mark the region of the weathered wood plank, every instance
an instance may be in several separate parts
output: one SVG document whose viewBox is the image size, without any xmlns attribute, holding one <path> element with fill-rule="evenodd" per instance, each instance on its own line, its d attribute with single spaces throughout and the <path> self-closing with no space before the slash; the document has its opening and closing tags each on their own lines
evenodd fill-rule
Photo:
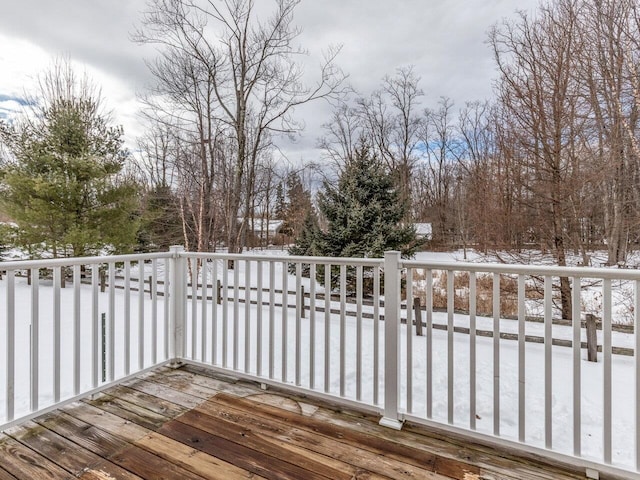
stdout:
<svg viewBox="0 0 640 480">
<path fill-rule="evenodd" d="M 79 477 L 82 480 L 147 480 L 105 460 L 103 463 L 93 468 L 86 471 L 83 475 Z"/>
<path fill-rule="evenodd" d="M 172 419 L 180 415 L 189 409 L 175 403 L 163 399 L 159 397 L 142 392 L 123 386 L 119 386 L 109 389 L 106 393 L 111 396 L 151 411 L 164 417 Z"/>
<path fill-rule="evenodd" d="M 64 407 L 60 409 L 69 415 L 85 422 L 93 425 L 121 439 L 132 443 L 151 432 L 150 430 L 139 425 L 133 423 L 119 416 L 85 403 L 79 402 Z"/>
<path fill-rule="evenodd" d="M 0 464 L 0 480 L 16 480 L 16 477 L 15 477 L 2 468 Z"/>
<path fill-rule="evenodd" d="M 206 400 L 220 392 L 219 390 L 193 383 L 193 379 L 194 375 L 178 371 L 168 374 L 160 373 L 147 377 L 146 380 L 158 383 L 167 386 L 184 393 Z"/>
<path fill-rule="evenodd" d="M 263 478 L 255 475 L 232 464 L 208 454 L 204 453 L 157 433 L 152 433 L 138 441 L 136 445 L 141 447 L 183 468 L 208 479 L 215 480 L 237 480 L 251 478 L 258 480 Z"/>
<path fill-rule="evenodd" d="M 105 411 L 121 417 L 142 427 L 152 430 L 156 430 L 171 418 L 159 414 L 133 403 L 131 403 L 120 398 L 104 393 L 100 393 L 92 399 L 84 399 L 81 401 Z"/>
<path fill-rule="evenodd" d="M 184 480 L 202 480 L 202 477 L 161 458 L 139 447 L 132 446 L 114 455 L 110 460 L 114 463 L 131 472 L 143 478 L 151 480 L 173 480 L 177 479 Z"/>
<path fill-rule="evenodd" d="M 344 463 L 394 479 L 414 478 L 433 479 L 441 479 L 446 478 L 438 474 L 429 472 L 421 468 L 398 461 L 369 451 L 350 444 L 341 442 L 339 438 L 330 438 L 298 428 L 294 425 L 265 418 L 246 411 L 216 404 L 213 399 L 200 406 L 198 410 L 209 414 L 214 417 L 220 417 L 258 432 L 264 436 L 273 438 L 277 443 L 285 449 L 295 446 L 313 451 Z"/>
<path fill-rule="evenodd" d="M 267 418 L 270 417 L 294 424 L 301 428 L 333 438 L 340 438 L 341 440 L 371 451 L 377 454 L 384 455 L 415 466 L 456 479 L 467 480 L 480 477 L 480 468 L 454 459 L 441 457 L 429 452 L 386 440 L 376 436 L 350 429 L 339 428 L 334 425 L 272 406 L 253 401 L 246 398 L 237 398 L 223 393 L 216 396 L 215 401 L 237 408 L 241 407 Z"/>
<path fill-rule="evenodd" d="M 160 429 L 159 433 L 198 450 L 217 457 L 238 467 L 262 476 L 271 480 L 295 480 L 299 479 L 312 480 L 326 480 L 326 477 L 314 473 L 287 462 L 283 459 L 269 456 L 217 436 L 181 422 L 177 419 L 166 424 Z"/>
<path fill-rule="evenodd" d="M 214 393 L 225 392 L 242 397 L 255 394 L 260 392 L 260 388 L 245 383 L 241 383 L 236 380 L 231 382 L 228 377 L 210 374 L 208 375 L 202 374 L 207 370 L 198 369 L 198 367 L 187 365 L 179 369 L 175 369 L 165 368 L 160 374 L 166 378 L 162 379 L 156 376 L 149 378 L 155 381 L 163 382 L 171 385 L 175 380 L 179 380 L 180 384 L 188 383 L 194 386 L 198 386 L 202 388 L 200 393 L 206 395 L 208 399 Z"/>
<path fill-rule="evenodd" d="M 145 380 L 139 380 L 136 378 L 125 383 L 125 385 L 132 389 L 155 396 L 162 399 L 187 408 L 194 408 L 200 404 L 205 400 L 171 388 L 167 385 Z"/>
<path fill-rule="evenodd" d="M 39 424 L 29 421 L 21 425 L 13 428 L 5 433 L 27 447 L 36 452 L 67 471 L 74 476 L 78 476 L 88 467 L 90 468 L 100 463 L 102 458 Z"/>
<path fill-rule="evenodd" d="M 0 434 L 0 458 L 2 461 L 2 469 L 6 471 L 19 480 L 37 480 L 56 479 L 65 480 L 74 478 L 70 474 L 57 465 L 11 438 Z"/>
<path fill-rule="evenodd" d="M 35 422 L 47 428 L 68 439 L 103 458 L 107 458 L 126 447 L 130 444 L 124 440 L 109 433 L 95 426 L 69 415 L 64 412 L 59 411 L 36 418 Z"/>
<path fill-rule="evenodd" d="M 333 462 L 328 458 L 307 450 L 288 448 L 275 444 L 265 437 L 258 435 L 250 429 L 227 421 L 222 417 L 214 417 L 201 412 L 193 410 L 180 417 L 179 421 L 230 441 L 239 443 L 243 446 L 260 453 L 277 458 L 282 458 L 292 464 L 335 480 L 350 480 L 358 472 L 352 466 L 338 462 Z"/>
</svg>

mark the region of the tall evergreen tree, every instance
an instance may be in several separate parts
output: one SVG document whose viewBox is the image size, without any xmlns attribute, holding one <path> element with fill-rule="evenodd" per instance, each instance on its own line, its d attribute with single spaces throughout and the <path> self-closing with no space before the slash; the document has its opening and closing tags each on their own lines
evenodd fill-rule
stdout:
<svg viewBox="0 0 640 480">
<path fill-rule="evenodd" d="M 137 185 L 120 177 L 128 153 L 123 147 L 122 128 L 110 126 L 108 118 L 101 112 L 100 99 L 86 79 L 79 82 L 69 64 L 64 62 L 55 66 L 41 80 L 41 101 L 36 110 L 17 123 L 0 125 L 0 138 L 10 153 L 10 159 L 0 170 L 1 208 L 17 225 L 19 242 L 30 251 L 47 250 L 55 256 L 79 256 L 96 253 L 105 246 L 115 251 L 129 251 L 134 244 L 138 225 L 135 213 L 137 206 Z"/>
<path fill-rule="evenodd" d="M 386 250 L 399 250 L 404 257 L 411 257 L 421 242 L 417 239 L 414 226 L 403 223 L 408 205 L 403 201 L 392 176 L 378 159 L 373 156 L 366 145 L 361 145 L 355 152 L 353 158 L 349 159 L 336 185 L 325 181 L 318 198 L 319 209 L 326 223 L 326 229 L 320 229 L 312 218 L 306 218 L 302 232 L 288 253 L 295 255 L 381 258 Z M 350 288 L 354 286 L 354 269 L 350 268 L 346 271 Z M 324 269 L 320 265 L 317 271 L 319 281 L 324 281 Z M 334 278 L 339 274 L 337 269 L 330 275 Z"/>
<path fill-rule="evenodd" d="M 326 231 L 319 233 L 317 253 L 322 255 L 344 257 L 364 257 L 381 258 L 386 250 L 400 250 L 404 257 L 412 257 L 420 243 L 416 236 L 414 226 L 403 222 L 408 206 L 401 198 L 392 176 L 378 159 L 373 156 L 366 145 L 361 145 L 347 164 L 335 186 L 325 181 L 324 186 L 318 197 L 319 208 L 327 223 Z"/>
</svg>

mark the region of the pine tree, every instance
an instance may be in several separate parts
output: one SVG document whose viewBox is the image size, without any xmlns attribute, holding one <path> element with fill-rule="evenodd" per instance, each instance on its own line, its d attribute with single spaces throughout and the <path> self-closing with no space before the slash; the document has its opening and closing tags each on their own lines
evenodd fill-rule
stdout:
<svg viewBox="0 0 640 480">
<path fill-rule="evenodd" d="M 320 254 L 328 256 L 381 258 L 386 250 L 399 250 L 404 257 L 411 257 L 419 245 L 413 225 L 405 225 L 403 221 L 408 205 L 403 201 L 390 173 L 386 171 L 382 163 L 372 155 L 366 145 L 361 145 L 349 160 L 335 187 L 325 181 L 323 191 L 319 193 L 318 202 L 320 211 L 327 221 L 327 229 L 319 235 L 318 245 Z"/>
<path fill-rule="evenodd" d="M 314 223 L 306 221 L 304 229 L 289 252 L 296 255 L 309 255 L 339 257 L 358 257 L 381 258 L 386 250 L 400 250 L 404 258 L 413 256 L 421 241 L 417 240 L 414 225 L 406 225 L 402 223 L 408 206 L 403 201 L 391 175 L 379 160 L 372 156 L 367 146 L 363 145 L 357 149 L 353 158 L 349 160 L 338 181 L 335 186 L 325 181 L 318 198 L 319 209 L 326 222 L 326 229 L 322 230 Z M 355 269 L 348 268 L 347 273 L 349 289 L 353 290 Z M 318 266 L 318 281 L 324 282 L 324 272 L 322 266 Z M 332 283 L 338 274 L 337 268 L 332 274 Z"/>
<path fill-rule="evenodd" d="M 119 178 L 127 156 L 123 144 L 121 128 L 110 126 L 107 118 L 100 113 L 100 100 L 84 82 L 77 82 L 69 65 L 58 65 L 42 81 L 44 102 L 32 115 L 13 125 L 4 124 L 0 130 L 0 139 L 7 147 L 12 159 L 0 169 L 1 208 L 17 225 L 19 242 L 30 251 L 47 250 L 55 256 L 78 256 L 97 253 L 106 246 L 114 251 L 129 251 L 134 244 L 138 225 L 136 213 L 138 188 L 134 182 Z"/>
</svg>

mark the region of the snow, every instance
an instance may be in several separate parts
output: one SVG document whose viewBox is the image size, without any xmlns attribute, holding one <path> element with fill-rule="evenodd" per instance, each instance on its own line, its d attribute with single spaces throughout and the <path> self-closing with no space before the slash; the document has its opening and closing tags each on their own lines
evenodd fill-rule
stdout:
<svg viewBox="0 0 640 480">
<path fill-rule="evenodd" d="M 227 317 L 227 366 L 233 367 L 235 350 L 238 370 L 269 377 L 270 355 L 273 355 L 273 380 L 296 383 L 296 334 L 301 338 L 300 379 L 302 387 L 310 387 L 310 365 L 314 354 L 315 365 L 314 384 L 317 391 L 324 391 L 325 346 L 328 353 L 329 393 L 340 396 L 341 342 L 344 346 L 345 397 L 356 400 L 357 318 L 330 314 L 328 329 L 328 347 L 325 341 L 325 314 L 320 312 L 298 320 L 294 307 L 288 309 L 261 307 L 251 304 L 247 317 L 244 303 L 230 301 L 226 307 L 207 301 L 205 314 L 208 339 L 204 360 L 211 363 L 212 329 L 216 331 L 216 364 L 222 364 L 222 344 L 225 310 Z M 636 425 L 634 415 L 636 398 L 634 357 L 614 355 L 612 359 L 612 400 L 613 464 L 633 469 Z M 555 345 L 552 349 L 553 371 L 553 450 L 571 455 L 573 432 L 572 396 L 573 378 L 572 349 Z M 583 456 L 602 462 L 603 414 L 603 362 L 592 363 L 583 358 L 581 363 L 582 439 Z M 544 448 L 544 345 L 527 343 L 525 348 L 526 444 Z M 17 278 L 15 286 L 16 328 L 16 416 L 29 413 L 29 339 L 31 308 L 30 288 L 24 278 Z M 518 441 L 518 342 L 500 340 L 500 434 L 505 438 Z M 374 385 L 378 385 L 380 402 L 384 397 L 384 324 L 365 318 L 361 320 L 362 364 L 362 401 L 373 405 Z M 40 334 L 40 408 L 53 403 L 53 293 L 50 280 L 42 279 L 39 288 Z M 492 435 L 494 391 L 493 338 L 476 337 L 477 431 Z M 470 336 L 456 333 L 454 337 L 454 425 L 469 428 Z M 447 331 L 433 330 L 433 420 L 447 423 L 448 362 Z M 73 396 L 73 287 L 61 290 L 61 366 L 61 395 L 63 399 Z M 427 346 L 425 338 L 411 332 L 412 416 L 426 417 Z M 133 291 L 130 297 L 131 371 L 138 370 L 138 303 L 143 302 L 145 339 L 145 366 L 151 366 L 152 301 L 147 293 L 141 298 Z M 89 285 L 81 285 L 81 390 L 91 389 L 91 289 Z M 125 375 L 124 355 L 125 295 L 123 290 L 115 290 L 115 377 Z M 188 300 L 186 321 L 187 356 L 191 356 L 194 327 L 196 336 L 194 360 L 201 361 L 202 304 L 198 302 L 194 312 Z M 403 324 L 400 328 L 401 344 L 401 409 L 407 409 L 407 327 Z M 167 324 L 163 296 L 157 296 L 158 360 L 166 359 L 164 331 Z M 6 345 L 6 277 L 0 281 L 0 345 Z M 0 424 L 6 409 L 6 373 L 4 358 L 0 362 Z M 633 347 L 635 339 L 633 335 L 613 331 L 613 345 Z M 374 378 L 374 338 L 376 327 L 379 333 L 379 378 Z M 462 252 L 429 254 L 428 260 L 462 260 Z M 275 261 L 274 288 L 281 288 L 283 281 L 283 263 Z M 571 328 L 557 325 L 552 328 L 554 338 L 571 338 Z M 517 333 L 518 321 L 501 319 L 500 331 Z M 526 334 L 543 336 L 543 324 L 526 322 Z M 99 313 L 109 314 L 108 292 L 99 293 Z M 493 318 L 477 317 L 478 329 L 493 330 Z M 249 331 L 249 364 L 245 365 L 245 328 Z M 434 312 L 433 323 L 446 324 L 446 313 Z M 468 316 L 455 314 L 455 325 L 468 326 Z M 245 262 L 237 262 L 240 284 L 245 280 Z M 268 288 L 270 275 L 269 268 L 264 265 L 262 286 Z M 261 372 L 257 371 L 257 342 L 262 344 Z M 290 291 L 296 285 L 295 276 L 284 275 Z M 250 278 L 250 285 L 257 285 L 254 261 Z M 310 345 L 312 323 L 315 327 L 315 350 Z M 259 315 L 262 320 L 262 338 L 257 338 Z M 138 277 L 135 263 L 130 271 L 133 278 Z M 238 291 L 238 299 L 245 299 L 246 291 Z M 265 251 L 268 256 L 282 254 L 277 251 Z M 218 261 L 217 276 L 221 279 L 222 269 Z M 262 302 L 269 302 L 269 294 L 263 293 Z M 233 282 L 234 272 L 229 270 L 229 284 Z M 257 300 L 257 292 L 250 292 L 250 299 Z M 295 303 L 294 295 L 288 295 L 289 304 Z M 271 336 L 274 342 L 272 351 L 268 348 Z M 315 305 L 322 308 L 325 302 L 318 300 Z M 279 304 L 282 298 L 277 294 L 274 300 Z M 165 271 L 160 260 L 159 272 Z M 302 279 L 307 288 L 309 279 Z"/>
</svg>

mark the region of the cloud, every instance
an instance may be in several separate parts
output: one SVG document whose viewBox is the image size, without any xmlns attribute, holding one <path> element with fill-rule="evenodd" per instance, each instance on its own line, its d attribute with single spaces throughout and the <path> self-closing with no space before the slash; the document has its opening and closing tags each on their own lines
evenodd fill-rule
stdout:
<svg viewBox="0 0 640 480">
<path fill-rule="evenodd" d="M 504 17 L 513 16 L 516 8 L 527 9 L 537 5 L 538 0 L 473 0 L 351 0 L 308 0 L 297 5 L 294 22 L 302 29 L 299 43 L 311 53 L 306 63 L 308 78 L 313 80 L 323 51 L 330 45 L 343 44 L 337 63 L 350 75 L 351 84 L 364 96 L 380 86 L 381 79 L 401 66 L 413 65 L 425 94 L 421 107 L 435 107 L 440 96 L 449 96 L 460 106 L 467 100 L 484 99 L 491 96 L 491 82 L 495 74 L 491 53 L 486 43 L 486 30 Z M 141 47 L 131 42 L 131 35 L 139 24 L 147 0 L 114 1 L 110 0 L 22 0 L 3 3 L 0 22 L 0 91 L 12 96 L 20 96 L 18 87 L 25 84 L 24 75 L 44 70 L 52 56 L 65 55 L 87 67 L 88 72 L 100 85 L 118 123 L 123 123 L 131 146 L 133 132 L 140 133 L 140 124 L 135 112 L 138 107 L 135 94 L 153 81 L 143 61 L 154 54 L 152 46 Z M 321 102 L 297 109 L 308 128 L 295 144 L 279 143 L 293 157 L 314 155 L 316 139 L 322 134 L 320 126 L 330 119 L 330 108 Z M 6 65 L 9 56 L 14 60 L 9 70 Z M 11 54 L 18 44 L 22 54 Z M 255 0 L 261 9 L 267 0 Z M 17 56 L 23 64 L 17 65 Z"/>
</svg>

